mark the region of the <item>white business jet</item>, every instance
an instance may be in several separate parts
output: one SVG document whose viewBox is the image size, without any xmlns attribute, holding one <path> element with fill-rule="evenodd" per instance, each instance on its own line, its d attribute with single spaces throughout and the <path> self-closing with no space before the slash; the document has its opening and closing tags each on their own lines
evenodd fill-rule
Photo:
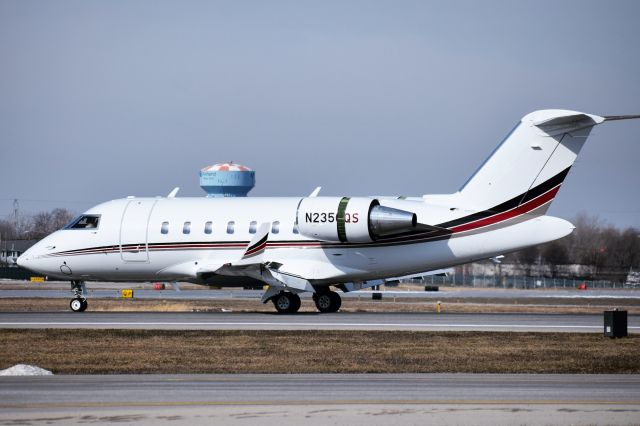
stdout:
<svg viewBox="0 0 640 426">
<path fill-rule="evenodd" d="M 277 311 L 283 313 L 297 312 L 301 303 L 299 293 L 310 292 L 319 312 L 337 312 L 341 305 L 341 297 L 331 287 L 347 292 L 379 284 L 381 279 L 428 271 L 488 258 L 559 239 L 571 233 L 575 227 L 565 220 L 545 215 L 593 127 L 605 121 L 636 118 L 640 116 L 601 116 L 566 110 L 541 110 L 526 115 L 457 193 L 416 197 L 318 197 L 319 188 L 308 197 L 266 198 L 177 198 L 174 191 L 166 197 L 150 198 L 129 197 L 104 203 L 90 209 L 62 229 L 48 236 L 26 251 L 17 261 L 19 265 L 46 275 L 71 280 L 74 297 L 70 303 L 71 310 L 81 312 L 87 308 L 85 281 L 187 281 L 207 285 L 223 277 L 244 277 L 268 284 L 262 299 L 264 303 L 272 301 Z"/>
</svg>

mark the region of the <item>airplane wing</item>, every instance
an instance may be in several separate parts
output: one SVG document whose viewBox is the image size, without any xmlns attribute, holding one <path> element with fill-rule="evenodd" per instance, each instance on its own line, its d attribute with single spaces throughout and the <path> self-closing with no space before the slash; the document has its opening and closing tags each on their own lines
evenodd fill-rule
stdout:
<svg viewBox="0 0 640 426">
<path fill-rule="evenodd" d="M 212 274 L 230 276 L 250 277 L 264 282 L 269 285 L 269 289 L 264 294 L 262 299 L 265 303 L 269 298 L 283 290 L 290 291 L 296 293 L 309 291 L 314 292 L 315 290 L 308 280 L 301 276 L 286 272 L 281 270 L 282 264 L 265 258 L 265 252 L 271 227 L 271 222 L 265 222 L 260 225 L 256 233 L 247 246 L 242 257 L 238 261 L 222 264 L 210 264 L 204 263 L 194 272 L 197 278 Z"/>
</svg>

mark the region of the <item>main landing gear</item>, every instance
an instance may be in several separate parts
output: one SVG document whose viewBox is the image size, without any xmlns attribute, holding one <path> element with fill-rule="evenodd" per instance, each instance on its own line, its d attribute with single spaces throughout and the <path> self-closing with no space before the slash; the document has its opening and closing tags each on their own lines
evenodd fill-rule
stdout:
<svg viewBox="0 0 640 426">
<path fill-rule="evenodd" d="M 74 312 L 82 312 L 86 310 L 88 306 L 86 295 L 85 297 L 86 289 L 84 282 L 80 281 L 71 281 L 71 290 L 74 294 L 74 298 L 70 302 L 70 309 Z"/>
<path fill-rule="evenodd" d="M 296 294 L 291 292 L 282 291 L 270 299 L 274 305 L 278 313 L 289 314 L 298 312 L 301 305 L 300 297 Z M 341 298 L 339 294 L 333 291 L 324 291 L 313 294 L 313 300 L 319 312 L 324 313 L 328 313 L 337 312 L 341 306 Z"/>
<path fill-rule="evenodd" d="M 296 313 L 299 309 L 301 305 L 300 297 L 296 294 L 291 292 L 281 292 L 272 298 L 272 301 L 278 313 Z"/>
<path fill-rule="evenodd" d="M 325 291 L 327 292 L 315 293 L 313 295 L 313 299 L 315 303 L 317 309 L 322 313 L 329 313 L 336 312 L 340 309 L 341 305 L 341 298 L 339 294 L 335 292 L 331 291 Z"/>
</svg>

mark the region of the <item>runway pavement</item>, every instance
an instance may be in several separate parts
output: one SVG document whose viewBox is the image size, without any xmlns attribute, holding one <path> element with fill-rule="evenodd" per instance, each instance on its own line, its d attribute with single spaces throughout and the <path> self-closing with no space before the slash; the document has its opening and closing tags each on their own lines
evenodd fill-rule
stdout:
<svg viewBox="0 0 640 426">
<path fill-rule="evenodd" d="M 536 290 L 461 287 L 442 291 L 418 291 L 386 290 L 381 292 L 384 298 L 400 298 L 444 300 L 455 298 L 466 299 L 561 299 L 565 300 L 578 299 L 590 299 L 603 301 L 610 299 L 623 299 L 632 300 L 640 304 L 640 290 L 612 289 L 603 289 L 580 291 L 573 289 L 562 290 L 556 289 L 534 289 Z M 139 299 L 193 299 L 197 300 L 240 299 L 260 299 L 263 290 L 243 290 L 239 289 L 229 290 L 216 290 L 204 288 L 195 290 L 189 289 L 178 291 L 172 289 L 156 290 L 146 288 L 137 289 L 137 284 L 96 283 L 87 283 L 87 289 L 89 298 L 121 298 L 120 291 L 124 288 L 133 288 L 135 297 Z M 26 289 L 2 289 L 4 284 L 0 283 L 0 298 L 58 298 L 71 299 L 71 294 L 68 283 L 55 284 L 57 288 L 39 289 L 35 283 L 32 288 Z M 367 290 L 348 293 L 341 293 L 341 297 L 348 299 L 366 299 L 370 300 L 372 291 Z M 310 298 L 309 293 L 302 296 Z M 54 285 L 46 283 L 49 287 Z"/>
<path fill-rule="evenodd" d="M 102 329 L 160 329 L 207 330 L 230 329 L 257 330 L 300 330 L 306 329 L 329 330 L 374 330 L 469 331 L 526 331 L 549 332 L 603 332 L 603 316 L 587 314 L 484 314 L 480 313 L 458 314 L 414 313 L 339 313 L 332 314 L 302 313 L 291 315 L 281 315 L 274 313 L 175 313 L 141 312 L 125 313 L 95 312 L 88 311 L 83 313 L 63 312 L 30 312 L 0 313 L 0 328 L 79 328 Z M 640 333 L 640 316 L 628 315 L 628 328 L 630 333 Z"/>
<path fill-rule="evenodd" d="M 304 423 L 310 425 L 331 424 L 370 425 L 383 424 L 529 424 L 636 424 L 640 422 L 640 375 L 529 375 L 407 374 L 403 375 L 163 375 L 0 377 L 0 425 L 31 424 L 69 424 L 102 422 L 136 424 L 256 424 L 275 425 Z"/>
</svg>

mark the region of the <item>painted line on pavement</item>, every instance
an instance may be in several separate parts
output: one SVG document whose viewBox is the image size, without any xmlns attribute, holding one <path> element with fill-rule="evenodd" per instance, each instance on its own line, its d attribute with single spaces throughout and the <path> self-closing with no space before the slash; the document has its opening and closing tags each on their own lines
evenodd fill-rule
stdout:
<svg viewBox="0 0 640 426">
<path fill-rule="evenodd" d="M 124 326 L 224 326 L 276 326 L 299 327 L 400 327 L 404 328 L 417 327 L 425 328 L 434 327 L 467 328 L 471 327 L 478 328 L 529 328 L 562 329 L 572 328 L 579 329 L 602 329 L 604 325 L 548 325 L 526 324 L 453 324 L 431 323 L 307 323 L 267 322 L 0 322 L 0 327 L 5 326 Z M 628 329 L 640 329 L 640 326 L 628 326 Z"/>
</svg>

